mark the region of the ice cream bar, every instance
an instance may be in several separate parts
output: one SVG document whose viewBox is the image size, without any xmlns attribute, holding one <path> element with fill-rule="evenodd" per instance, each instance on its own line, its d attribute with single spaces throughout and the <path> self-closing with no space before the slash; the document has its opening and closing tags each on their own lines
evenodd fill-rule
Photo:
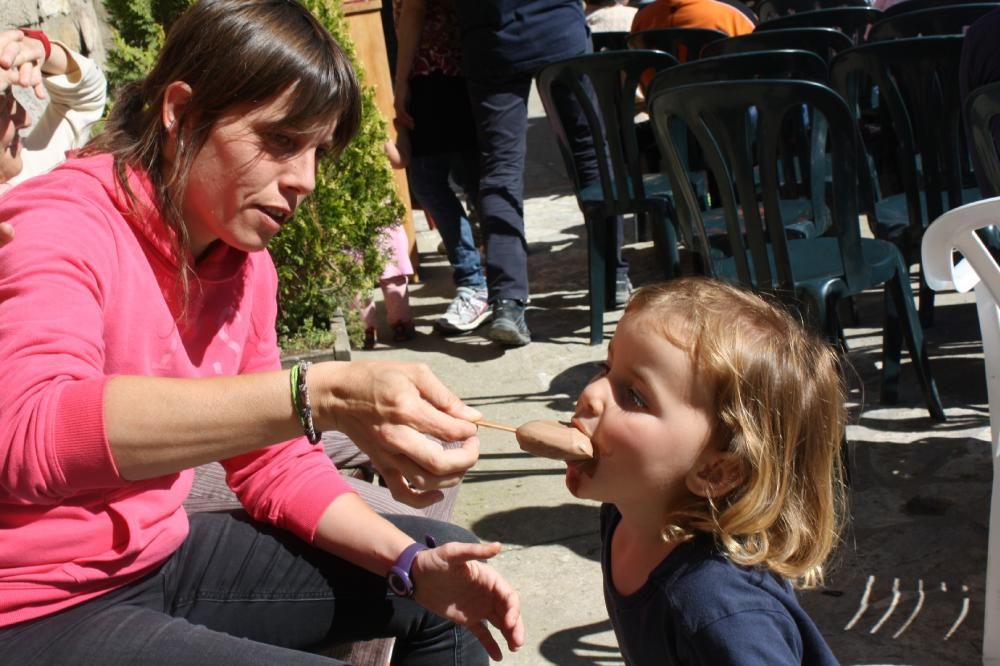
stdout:
<svg viewBox="0 0 1000 666">
<path fill-rule="evenodd" d="M 516 430 L 516 438 L 522 450 L 533 455 L 560 460 L 586 460 L 593 458 L 593 449 L 590 439 L 576 428 L 565 425 L 556 421 L 546 420 L 533 420 L 520 425 Z"/>
</svg>

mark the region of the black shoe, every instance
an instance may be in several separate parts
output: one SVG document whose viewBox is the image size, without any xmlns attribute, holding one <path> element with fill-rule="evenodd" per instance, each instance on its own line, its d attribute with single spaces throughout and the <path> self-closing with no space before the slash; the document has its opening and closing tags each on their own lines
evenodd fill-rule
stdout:
<svg viewBox="0 0 1000 666">
<path fill-rule="evenodd" d="M 616 276 L 616 280 L 614 298 L 614 302 L 615 308 L 620 308 L 626 305 L 633 289 L 632 284 L 627 274 L 621 273 Z"/>
<path fill-rule="evenodd" d="M 492 341 L 509 346 L 525 346 L 531 341 L 530 332 L 526 325 L 524 316 L 525 310 L 525 304 L 521 301 L 514 299 L 506 299 L 500 298 L 492 306 L 493 313 L 492 322 L 485 331 L 485 336 Z"/>
</svg>

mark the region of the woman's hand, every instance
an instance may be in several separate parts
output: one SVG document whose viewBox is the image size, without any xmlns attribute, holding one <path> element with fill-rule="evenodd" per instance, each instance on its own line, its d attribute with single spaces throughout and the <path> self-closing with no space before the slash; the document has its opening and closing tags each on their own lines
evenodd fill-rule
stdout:
<svg viewBox="0 0 1000 666">
<path fill-rule="evenodd" d="M 348 363 L 328 362 L 314 365 L 307 376 L 317 430 L 335 429 L 345 433 L 366 453 L 396 499 L 415 507 L 424 507 L 442 499 L 440 489 L 458 485 L 467 470 L 478 460 L 479 444 L 474 423 L 482 414 L 467 406 L 442 383 L 426 365 L 379 361 L 354 361 Z M 462 442 L 458 447 L 444 448 L 440 442 Z M 434 442 L 421 432 L 441 440 Z"/>
<path fill-rule="evenodd" d="M 0 224 L 0 247 L 2 247 L 14 239 L 14 230 L 13 226 L 5 222 Z"/>
<path fill-rule="evenodd" d="M 45 99 L 45 92 L 42 83 L 42 70 L 45 60 L 45 52 L 42 43 L 36 40 L 27 38 L 20 30 L 0 30 L 0 92 L 11 86 L 32 88 L 39 99 Z"/>
<path fill-rule="evenodd" d="M 491 624 L 501 632 L 510 651 L 516 651 L 524 642 L 524 628 L 521 616 L 519 596 L 510 584 L 492 567 L 480 561 L 496 556 L 502 547 L 499 543 L 479 544 L 453 542 L 419 553 L 413 563 L 411 570 L 416 600 L 433 612 L 469 629 L 484 646 L 493 660 L 502 660 L 502 651 L 487 625 Z"/>
</svg>

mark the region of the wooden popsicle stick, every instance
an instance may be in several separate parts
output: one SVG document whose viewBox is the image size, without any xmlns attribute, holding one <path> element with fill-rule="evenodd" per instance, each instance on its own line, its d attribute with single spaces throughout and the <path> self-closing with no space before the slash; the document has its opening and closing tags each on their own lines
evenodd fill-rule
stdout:
<svg viewBox="0 0 1000 666">
<path fill-rule="evenodd" d="M 511 426 L 492 422 L 484 420 L 481 420 L 473 422 L 478 426 L 480 426 L 499 430 L 514 433 L 516 433 L 516 428 Z"/>
</svg>

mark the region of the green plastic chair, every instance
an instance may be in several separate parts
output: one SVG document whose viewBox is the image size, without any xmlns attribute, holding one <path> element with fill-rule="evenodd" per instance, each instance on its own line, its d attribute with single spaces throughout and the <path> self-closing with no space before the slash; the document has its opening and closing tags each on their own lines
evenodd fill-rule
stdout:
<svg viewBox="0 0 1000 666">
<path fill-rule="evenodd" d="M 588 263 L 590 306 L 590 344 L 599 344 L 603 337 L 603 314 L 613 303 L 615 274 L 607 269 L 614 244 L 607 234 L 608 219 L 627 214 L 651 221 L 653 239 L 661 260 L 665 279 L 678 274 L 679 261 L 669 181 L 662 174 L 643 174 L 634 123 L 636 93 L 640 77 L 648 70 L 659 71 L 678 64 L 673 56 L 659 51 L 624 50 L 588 54 L 550 64 L 537 74 L 537 88 L 585 220 L 588 239 Z M 594 139 L 599 175 L 599 181 L 584 187 L 578 176 L 578 165 L 567 137 L 566 122 L 554 100 L 553 91 L 558 85 L 569 91 L 582 108 Z"/>
<path fill-rule="evenodd" d="M 883 10 L 883 19 L 906 13 L 941 7 L 948 7 L 963 4 L 969 4 L 967 0 L 906 0 L 897 3 Z"/>
<path fill-rule="evenodd" d="M 765 80 L 729 81 L 660 88 L 652 92 L 649 105 L 656 135 L 673 188 L 678 222 L 686 241 L 700 257 L 706 274 L 781 296 L 799 308 L 832 343 L 840 338 L 839 301 L 880 285 L 884 285 L 885 319 L 883 339 L 882 402 L 897 402 L 901 351 L 904 338 L 931 417 L 944 421 L 945 417 L 932 374 L 904 263 L 897 247 L 884 240 L 862 238 L 858 213 L 858 162 L 863 150 L 853 116 L 842 98 L 829 87 L 811 81 Z M 824 237 L 788 240 L 784 231 L 778 197 L 778 160 L 786 117 L 800 114 L 804 104 L 812 114 L 824 116 L 823 131 L 813 135 L 818 146 L 829 146 L 832 153 L 830 228 Z M 700 209 L 668 130 L 675 121 L 683 122 L 694 134 L 720 187 L 729 241 L 735 252 L 727 258 L 712 253 Z M 760 189 L 755 183 L 755 171 L 759 171 Z M 751 132 L 751 115 L 757 120 Z"/>
<path fill-rule="evenodd" d="M 706 58 L 662 71 L 651 81 L 650 90 L 714 81 L 756 79 L 797 79 L 828 83 L 828 69 L 824 61 L 812 52 L 797 50 L 776 50 L 744 53 Z M 811 237 L 819 235 L 825 228 L 825 198 L 821 180 L 816 181 L 817 187 L 813 187 L 813 159 L 822 159 L 823 155 L 812 155 L 808 134 L 811 130 L 801 117 L 788 117 L 782 138 L 780 198 L 779 203 L 787 232 L 790 237 Z M 717 248 L 726 253 L 725 225 L 719 208 L 704 207 L 703 217 Z M 687 134 L 676 127 L 674 133 L 675 145 L 687 140 Z"/>
<path fill-rule="evenodd" d="M 630 34 L 626 41 L 629 49 L 650 49 L 662 51 L 671 54 L 681 63 L 697 60 L 701 55 L 702 48 L 707 44 L 726 38 L 727 34 L 718 30 L 695 28 L 665 28 L 640 31 Z"/>
<path fill-rule="evenodd" d="M 861 118 L 859 100 L 871 96 L 871 85 L 876 86 L 882 129 L 896 142 L 888 148 L 894 154 L 896 170 L 868 179 L 863 206 L 874 236 L 894 242 L 900 249 L 908 266 L 919 263 L 921 238 L 927 225 L 947 210 L 980 198 L 977 187 L 965 187 L 962 174 L 970 171 L 967 147 L 962 137 L 961 103 L 958 83 L 962 36 L 951 35 L 874 42 L 843 51 L 831 62 L 831 76 L 835 88 L 844 96 L 859 122 Z M 920 300 L 921 319 L 926 327 L 933 323 L 934 292 L 927 285 L 921 273 Z M 898 179 L 902 189 L 900 193 L 883 196 L 878 183 Z"/>
<path fill-rule="evenodd" d="M 888 18 L 884 17 L 873 25 L 867 37 L 868 42 L 933 35 L 962 35 L 967 27 L 980 17 L 997 8 L 998 4 L 992 3 L 957 4 L 897 14 Z"/>
<path fill-rule="evenodd" d="M 736 36 L 710 43 L 702 49 L 702 58 L 753 52 L 790 49 L 810 51 L 821 58 L 828 64 L 835 54 L 854 45 L 851 39 L 842 32 L 832 28 L 812 27 L 808 28 L 791 28 L 758 32 Z"/>
<path fill-rule="evenodd" d="M 757 12 L 761 21 L 767 21 L 778 17 L 810 11 L 843 7 L 869 7 L 867 0 L 763 0 L 757 4 Z"/>
<path fill-rule="evenodd" d="M 754 31 L 766 31 L 791 28 L 820 27 L 833 28 L 839 30 L 851 38 L 854 43 L 861 42 L 869 26 L 877 22 L 881 17 L 881 12 L 871 7 L 836 7 L 787 15 L 761 22 Z"/>
<path fill-rule="evenodd" d="M 981 192 L 984 198 L 1000 197 L 1000 149 L 996 137 L 1000 135 L 1000 81 L 977 88 L 969 93 L 966 103 L 966 117 L 968 121 L 968 132 L 971 137 L 977 159 L 977 171 Z M 993 131 L 996 126 L 997 132 Z"/>
</svg>

